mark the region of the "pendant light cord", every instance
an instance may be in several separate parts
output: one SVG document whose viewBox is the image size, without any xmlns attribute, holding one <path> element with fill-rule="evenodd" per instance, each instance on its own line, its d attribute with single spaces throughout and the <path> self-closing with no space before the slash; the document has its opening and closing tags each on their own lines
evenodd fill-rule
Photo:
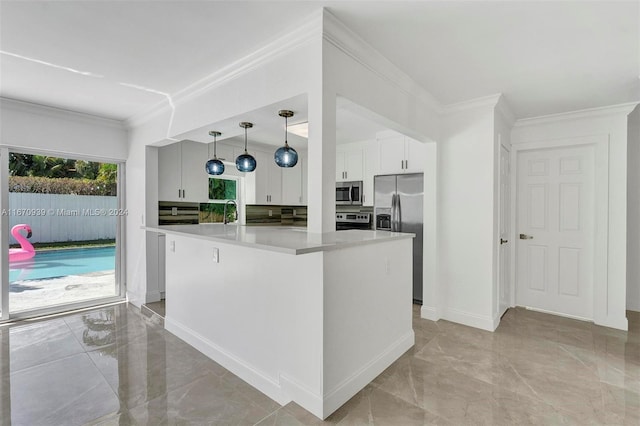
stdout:
<svg viewBox="0 0 640 426">
<path fill-rule="evenodd" d="M 248 153 L 247 148 L 247 127 L 244 127 L 245 135 L 245 145 L 244 143 L 245 150 L 245 154 L 247 154 Z"/>
<path fill-rule="evenodd" d="M 285 146 L 288 147 L 288 118 L 289 117 L 285 116 Z"/>
</svg>

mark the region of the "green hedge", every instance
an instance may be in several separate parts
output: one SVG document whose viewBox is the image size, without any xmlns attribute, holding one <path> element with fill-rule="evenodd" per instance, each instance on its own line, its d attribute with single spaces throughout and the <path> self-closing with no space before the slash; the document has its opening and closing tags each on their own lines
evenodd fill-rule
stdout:
<svg viewBox="0 0 640 426">
<path fill-rule="evenodd" d="M 53 194 L 89 195 L 110 196 L 115 196 L 117 193 L 116 183 L 106 183 L 85 179 L 59 178 L 33 177 L 29 176 L 9 176 L 9 192 Z"/>
</svg>

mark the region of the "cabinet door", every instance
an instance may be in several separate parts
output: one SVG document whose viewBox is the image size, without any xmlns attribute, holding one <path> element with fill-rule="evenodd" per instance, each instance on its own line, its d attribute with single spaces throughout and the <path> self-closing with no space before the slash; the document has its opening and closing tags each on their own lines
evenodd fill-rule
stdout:
<svg viewBox="0 0 640 426">
<path fill-rule="evenodd" d="M 374 176 L 379 174 L 379 155 L 377 142 L 374 140 L 366 143 L 364 154 L 364 167 L 365 165 L 363 181 L 363 205 L 368 206 L 373 206 L 374 196 Z"/>
<path fill-rule="evenodd" d="M 271 152 L 266 155 L 268 159 L 265 165 L 268 170 L 268 182 L 269 204 L 282 204 L 282 198 L 283 190 L 282 186 L 283 172 L 284 169 L 278 166 L 277 165 L 274 160 L 274 154 L 275 153 Z"/>
<path fill-rule="evenodd" d="M 194 202 L 208 202 L 208 175 L 205 169 L 205 165 L 207 157 L 207 145 L 202 143 L 187 141 L 183 141 L 181 148 L 182 179 L 183 201 Z"/>
<path fill-rule="evenodd" d="M 424 165 L 426 161 L 426 144 L 407 137 L 405 143 L 405 156 L 406 160 L 404 173 L 415 173 L 424 172 Z"/>
<path fill-rule="evenodd" d="M 180 142 L 158 148 L 158 197 L 160 201 L 182 201 L 181 194 L 181 171 Z"/>
<path fill-rule="evenodd" d="M 403 162 L 405 158 L 404 139 L 403 135 L 398 137 L 388 138 L 379 140 L 379 174 L 391 174 L 404 173 Z"/>
<path fill-rule="evenodd" d="M 254 182 L 253 188 L 255 192 L 255 197 L 253 201 L 256 204 L 269 204 L 269 191 L 270 187 L 269 182 L 269 155 L 261 151 L 249 152 L 256 158 L 257 164 L 255 172 L 247 173 L 245 175 L 252 175 L 247 177 Z"/>
<path fill-rule="evenodd" d="M 363 154 L 363 149 L 357 149 L 359 150 L 347 151 L 345 153 L 345 162 L 346 180 L 351 181 L 356 181 L 363 180 L 364 175 Z"/>
<path fill-rule="evenodd" d="M 282 168 L 282 205 L 302 205 L 302 176 L 303 160 L 300 155 L 296 166 L 292 168 Z"/>
<path fill-rule="evenodd" d="M 234 156 L 234 147 L 229 145 L 218 143 L 216 150 L 216 154 L 219 159 L 226 162 L 235 163 L 236 156 Z M 209 154 L 208 158 L 213 158 L 213 146 L 211 145 L 209 150 Z"/>
<path fill-rule="evenodd" d="M 345 156 L 345 152 L 343 151 L 336 151 L 336 182 L 341 182 L 346 180 L 345 173 L 346 167 Z"/>
</svg>

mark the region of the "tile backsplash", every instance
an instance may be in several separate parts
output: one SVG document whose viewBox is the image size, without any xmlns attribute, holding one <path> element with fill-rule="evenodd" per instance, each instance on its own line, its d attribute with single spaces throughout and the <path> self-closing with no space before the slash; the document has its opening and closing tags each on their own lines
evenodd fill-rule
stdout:
<svg viewBox="0 0 640 426">
<path fill-rule="evenodd" d="M 307 206 L 285 206 L 263 205 L 246 205 L 246 225 L 272 225 L 295 226 L 307 226 Z"/>
</svg>

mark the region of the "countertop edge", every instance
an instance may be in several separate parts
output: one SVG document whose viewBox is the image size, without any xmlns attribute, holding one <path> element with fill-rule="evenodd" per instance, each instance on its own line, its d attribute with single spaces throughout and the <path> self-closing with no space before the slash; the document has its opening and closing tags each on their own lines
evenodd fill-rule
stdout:
<svg viewBox="0 0 640 426">
<path fill-rule="evenodd" d="M 248 242 L 228 239 L 214 235 L 203 235 L 175 230 L 162 228 L 155 226 L 141 226 L 142 230 L 158 233 L 193 238 L 201 240 L 233 245 L 293 255 L 300 255 L 326 251 L 332 251 L 359 246 L 375 244 L 404 239 L 410 239 L 416 236 L 412 233 L 395 233 L 386 238 L 334 243 L 330 244 L 319 244 L 313 247 L 293 248 L 284 247 L 277 245 L 269 245 L 253 242 Z"/>
</svg>

